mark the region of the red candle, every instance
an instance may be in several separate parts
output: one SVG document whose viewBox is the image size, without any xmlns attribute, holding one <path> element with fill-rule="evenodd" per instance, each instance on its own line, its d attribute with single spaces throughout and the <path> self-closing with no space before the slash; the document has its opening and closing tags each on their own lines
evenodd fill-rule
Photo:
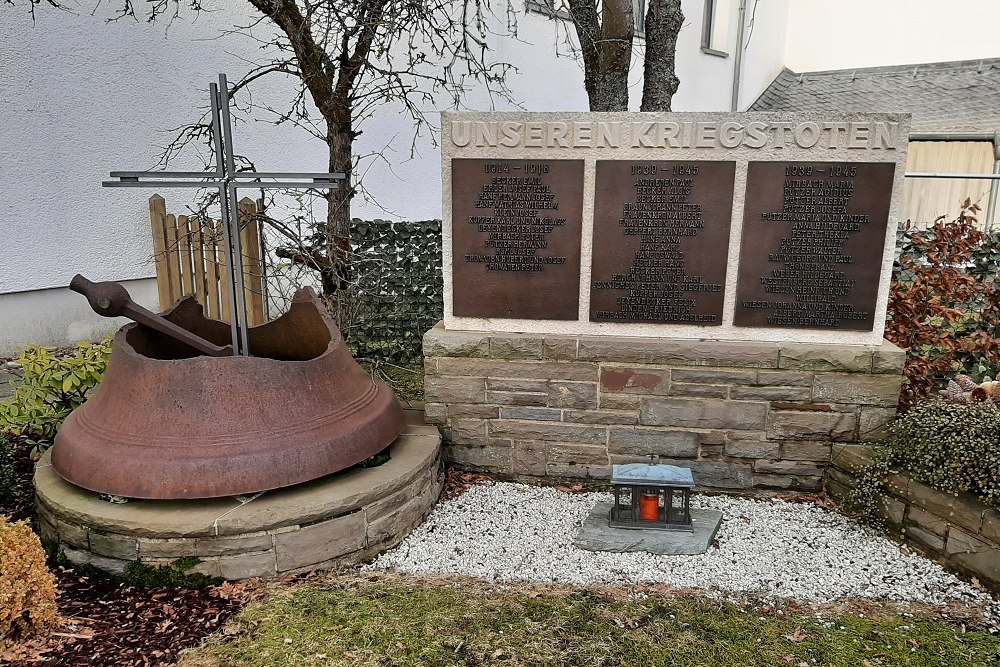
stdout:
<svg viewBox="0 0 1000 667">
<path fill-rule="evenodd" d="M 647 521 L 657 521 L 659 517 L 659 497 L 655 494 L 643 494 L 640 498 L 640 519 Z"/>
</svg>

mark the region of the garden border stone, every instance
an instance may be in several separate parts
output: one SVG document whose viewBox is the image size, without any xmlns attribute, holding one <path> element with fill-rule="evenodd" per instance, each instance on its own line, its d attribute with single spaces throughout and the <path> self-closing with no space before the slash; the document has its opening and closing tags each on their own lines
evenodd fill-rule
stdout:
<svg viewBox="0 0 1000 667">
<path fill-rule="evenodd" d="M 197 557 L 201 562 L 191 571 L 231 580 L 279 575 L 360 563 L 396 545 L 429 515 L 444 483 L 441 467 L 441 437 L 436 428 L 424 424 L 420 412 L 408 410 L 405 430 L 390 447 L 391 460 L 374 468 L 357 468 L 302 484 L 267 492 L 257 497 L 175 501 L 138 500 L 123 504 L 106 503 L 98 494 L 73 486 L 54 473 L 47 451 L 35 469 L 36 503 L 43 542 L 64 552 L 70 561 L 121 574 L 126 563 L 134 560 L 155 566 L 164 565 L 183 557 Z"/>
<path fill-rule="evenodd" d="M 886 478 L 887 493 L 882 496 L 880 514 L 893 529 L 893 533 L 907 544 L 951 569 L 975 578 L 995 592 L 1000 592 L 1000 511 L 986 505 L 971 494 L 948 494 L 911 479 L 905 473 L 897 472 Z M 831 496 L 841 502 L 846 501 L 860 472 L 873 461 L 866 446 L 855 444 L 835 444 L 831 464 L 824 477 L 824 487 Z"/>
</svg>

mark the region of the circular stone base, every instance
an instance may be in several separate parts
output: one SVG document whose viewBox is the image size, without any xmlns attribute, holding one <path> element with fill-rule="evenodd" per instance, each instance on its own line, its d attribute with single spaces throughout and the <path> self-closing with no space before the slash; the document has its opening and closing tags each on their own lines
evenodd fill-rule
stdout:
<svg viewBox="0 0 1000 667">
<path fill-rule="evenodd" d="M 390 446 L 391 459 L 379 467 L 354 469 L 298 485 L 250 496 L 178 501 L 135 500 L 121 505 L 101 500 L 97 494 L 69 484 L 52 470 L 49 452 L 37 463 L 35 477 L 38 517 L 42 541 L 63 551 L 70 561 L 121 574 L 129 560 L 156 566 L 166 565 L 180 558 L 195 557 L 202 561 L 189 571 L 231 580 L 287 574 L 361 563 L 396 545 L 429 515 L 444 483 L 440 465 L 440 435 L 434 427 L 423 425 L 421 413 L 408 412 L 403 434 Z"/>
</svg>

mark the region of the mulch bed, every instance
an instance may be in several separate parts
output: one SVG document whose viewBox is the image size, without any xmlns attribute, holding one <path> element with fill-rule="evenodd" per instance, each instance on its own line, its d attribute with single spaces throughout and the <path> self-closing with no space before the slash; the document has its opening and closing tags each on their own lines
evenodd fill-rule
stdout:
<svg viewBox="0 0 1000 667">
<path fill-rule="evenodd" d="M 197 645 L 208 635 L 219 630 L 226 621 L 238 612 L 253 595 L 253 587 L 242 584 L 229 584 L 199 589 L 175 587 L 140 588 L 101 576 L 92 576 L 73 569 L 49 563 L 57 581 L 57 606 L 64 623 L 44 636 L 0 647 L 0 664 L 16 667 L 39 666 L 98 666 L 119 667 L 169 665 L 175 662 L 180 651 Z M 0 514 L 15 520 L 34 518 L 31 447 L 15 440 L 15 467 L 21 482 L 19 493 L 12 498 L 0 498 Z"/>
</svg>

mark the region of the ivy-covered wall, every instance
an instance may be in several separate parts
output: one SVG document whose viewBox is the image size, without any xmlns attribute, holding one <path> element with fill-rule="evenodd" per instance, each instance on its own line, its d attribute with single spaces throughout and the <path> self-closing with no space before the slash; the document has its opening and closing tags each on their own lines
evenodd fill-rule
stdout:
<svg viewBox="0 0 1000 667">
<path fill-rule="evenodd" d="M 442 243 L 442 224 L 440 220 L 401 222 L 354 219 L 352 229 L 355 287 L 353 306 L 353 324 L 344 327 L 345 337 L 357 358 L 409 366 L 422 364 L 422 335 L 443 318 Z"/>
</svg>

